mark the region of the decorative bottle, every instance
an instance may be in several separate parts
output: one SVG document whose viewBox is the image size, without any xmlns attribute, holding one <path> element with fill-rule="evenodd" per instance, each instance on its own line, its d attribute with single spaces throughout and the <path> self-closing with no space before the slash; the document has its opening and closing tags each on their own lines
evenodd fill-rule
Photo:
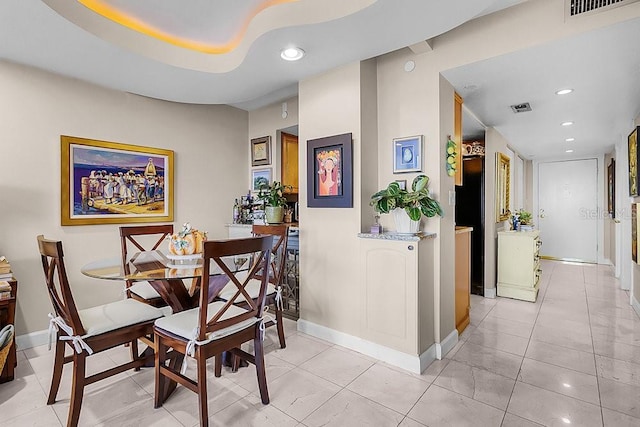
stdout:
<svg viewBox="0 0 640 427">
<path fill-rule="evenodd" d="M 237 198 L 236 197 L 235 202 L 233 208 L 233 223 L 236 224 L 240 222 L 240 206 Z"/>
</svg>

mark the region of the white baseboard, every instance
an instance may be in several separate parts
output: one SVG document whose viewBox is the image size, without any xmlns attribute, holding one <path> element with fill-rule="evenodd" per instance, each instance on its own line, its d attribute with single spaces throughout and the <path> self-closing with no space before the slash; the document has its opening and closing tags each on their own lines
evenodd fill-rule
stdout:
<svg viewBox="0 0 640 427">
<path fill-rule="evenodd" d="M 484 297 L 487 298 L 495 299 L 496 297 L 496 288 L 486 288 L 485 286 L 484 293 Z"/>
<path fill-rule="evenodd" d="M 456 328 L 440 343 L 435 343 L 436 349 L 436 359 L 440 360 L 457 344 L 458 340 L 458 332 Z"/>
<path fill-rule="evenodd" d="M 48 344 L 48 330 L 44 330 L 16 336 L 15 342 L 17 350 L 22 350 L 43 345 Z"/>
<path fill-rule="evenodd" d="M 358 352 L 401 368 L 411 372 L 421 374 L 436 358 L 436 343 L 420 355 L 411 355 L 338 331 L 301 319 L 297 320 L 297 329 L 304 333 L 344 347 Z"/>
<path fill-rule="evenodd" d="M 631 304 L 634 310 L 639 317 L 640 317 L 640 302 L 636 299 L 634 295 L 632 295 L 631 298 Z"/>
</svg>

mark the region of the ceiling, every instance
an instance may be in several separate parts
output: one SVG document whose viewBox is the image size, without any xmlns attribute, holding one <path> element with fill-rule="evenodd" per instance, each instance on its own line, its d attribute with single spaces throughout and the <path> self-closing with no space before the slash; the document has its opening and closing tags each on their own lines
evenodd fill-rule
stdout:
<svg viewBox="0 0 640 427">
<path fill-rule="evenodd" d="M 202 104 L 229 104 L 249 111 L 296 95 L 298 81 L 342 65 L 367 59 L 435 37 L 474 18 L 515 5 L 524 0 L 401 0 L 371 0 L 192 0 L 185 2 L 170 0 L 0 0 L 0 57 L 118 90 L 169 101 Z M 640 112 L 640 50 L 632 40 L 640 40 L 640 20 L 636 19 L 581 35 L 453 69 L 443 73 L 465 100 L 465 135 L 476 139 L 486 126 L 495 127 L 525 158 L 577 157 L 611 151 L 614 144 L 630 132 L 633 120 Z M 289 62 L 280 59 L 281 49 L 297 45 L 307 52 L 301 61 Z M 533 111 L 514 115 L 509 105 L 530 102 Z M 554 92 L 567 86 L 575 92 L 560 97 Z M 560 122 L 572 120 L 575 125 L 561 128 Z M 564 142 L 569 136 L 576 139 L 573 143 Z"/>
<path fill-rule="evenodd" d="M 496 128 L 523 157 L 532 159 L 585 157 L 612 151 L 615 143 L 626 138 L 633 128 L 633 121 L 640 113 L 640 50 L 637 42 L 640 38 L 640 19 L 635 19 L 573 37 L 442 72 L 463 98 L 465 107 L 485 125 Z M 476 139 L 483 129 L 469 115 L 464 133 L 471 139 Z M 529 102 L 532 111 L 515 114 L 509 106 Z M 555 92 L 564 88 L 573 88 L 573 93 L 556 96 Z M 560 126 L 565 121 L 575 122 L 570 126 Z M 566 142 L 566 138 L 575 138 L 574 142 Z"/>
<path fill-rule="evenodd" d="M 6 0 L 0 2 L 0 57 L 116 89 L 159 99 L 188 103 L 227 104 L 250 110 L 296 95 L 298 81 L 341 65 L 377 56 L 439 35 L 475 17 L 516 4 L 523 0 L 402 0 L 402 7 L 394 0 L 194 0 L 188 2 L 169 0 Z M 302 47 L 308 54 L 299 62 L 285 62 L 280 57 L 280 50 L 291 45 Z M 125 18 L 124 26 L 111 20 L 114 14 Z M 140 32 L 142 27 L 155 31 L 153 38 Z M 196 49 L 203 46 L 218 53 L 207 53 Z"/>
</svg>

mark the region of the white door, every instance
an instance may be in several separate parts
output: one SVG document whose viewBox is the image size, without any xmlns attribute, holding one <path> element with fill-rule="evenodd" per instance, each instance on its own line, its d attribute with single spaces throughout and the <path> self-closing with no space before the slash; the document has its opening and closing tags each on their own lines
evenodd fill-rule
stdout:
<svg viewBox="0 0 640 427">
<path fill-rule="evenodd" d="M 597 262 L 597 226 L 598 220 L 597 197 L 597 159 L 588 159 L 586 160 L 540 163 L 538 177 L 539 205 L 539 218 L 538 223 L 543 244 L 539 253 L 543 256 L 559 259 L 593 262 Z"/>
</svg>

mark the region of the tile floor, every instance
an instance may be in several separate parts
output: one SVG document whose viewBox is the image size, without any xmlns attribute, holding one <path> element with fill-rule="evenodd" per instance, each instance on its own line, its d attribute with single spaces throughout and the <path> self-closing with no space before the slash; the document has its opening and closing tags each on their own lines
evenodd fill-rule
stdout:
<svg viewBox="0 0 640 427">
<path fill-rule="evenodd" d="M 502 298 L 494 299 L 472 298 L 471 324 L 462 335 L 460 341 L 444 360 L 434 362 L 422 375 L 414 375 L 348 350 L 297 332 L 294 322 L 287 322 L 288 336 L 286 350 L 279 349 L 274 327 L 268 331 L 267 372 L 272 404 L 265 406 L 259 402 L 254 367 L 241 369 L 238 373 L 224 372 L 220 379 L 211 378 L 209 384 L 210 424 L 222 426 L 428 426 L 616 426 L 640 426 L 640 319 L 630 307 L 628 292 L 621 291 L 610 267 L 568 264 L 546 261 L 538 300 L 536 304 Z M 196 395 L 180 387 L 161 409 L 153 410 L 153 369 L 145 369 L 139 372 L 129 372 L 88 387 L 81 414 L 81 426 L 192 426 L 198 423 Z M 52 355 L 44 346 L 20 352 L 16 381 L 0 386 L 0 411 L 3 426 L 60 426 L 66 423 L 71 373 L 65 372 L 56 405 L 45 405 L 52 366 Z M 102 369 L 128 358 L 128 349 L 119 348 L 90 358 L 89 369 Z"/>
</svg>

